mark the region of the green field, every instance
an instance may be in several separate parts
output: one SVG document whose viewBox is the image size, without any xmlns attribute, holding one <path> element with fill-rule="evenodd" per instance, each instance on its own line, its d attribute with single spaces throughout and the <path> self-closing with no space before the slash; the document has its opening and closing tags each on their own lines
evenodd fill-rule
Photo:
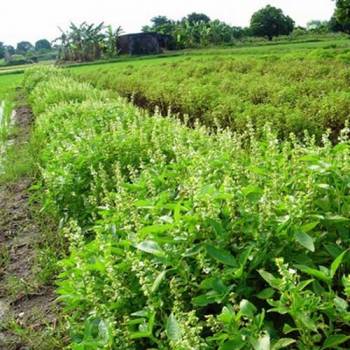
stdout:
<svg viewBox="0 0 350 350">
<path fill-rule="evenodd" d="M 10 118 L 12 111 L 15 105 L 14 99 L 16 94 L 16 87 L 20 86 L 22 79 L 22 75 L 16 74 L 9 74 L 7 75 L 0 75 L 0 103 L 3 107 L 2 112 L 0 116 L 0 149 L 4 141 L 5 143 L 8 136 L 9 130 Z M 0 157 L 3 157 L 3 154 L 1 153 Z"/>
<path fill-rule="evenodd" d="M 6 95 L 7 95 L 13 91 L 16 87 L 20 85 L 22 78 L 23 78 L 21 74 L 11 74 L 1 75 L 0 73 L 0 100 L 5 99 Z"/>
<path fill-rule="evenodd" d="M 189 116 L 190 122 L 198 119 L 200 123 L 210 127 L 228 127 L 234 131 L 243 131 L 249 121 L 258 129 L 270 121 L 283 137 L 287 137 L 291 131 L 300 136 L 306 130 L 320 138 L 327 129 L 332 129 L 335 139 L 349 116 L 349 80 L 350 42 L 342 40 L 337 42 L 279 45 L 219 50 L 210 50 L 150 61 L 128 62 L 98 66 L 87 66 L 72 69 L 81 79 L 92 83 L 97 87 L 110 89 L 129 99 L 133 99 L 135 103 L 152 111 L 158 106 L 163 114 L 167 114 L 167 110 Z"/>
<path fill-rule="evenodd" d="M 34 67 L 21 74 L 0 76 L 0 99 L 20 83 L 35 117 L 27 153 L 35 183 L 32 187 L 32 201 L 40 205 L 40 215 L 47 217 L 56 229 L 53 247 L 43 253 L 47 271 L 59 271 L 55 284 L 61 307 L 64 339 L 72 349 L 158 350 L 208 350 L 349 349 L 350 256 L 348 252 L 350 225 L 350 145 L 348 123 L 350 112 L 350 41 L 342 39 L 331 41 L 185 51 L 172 56 L 124 58 L 118 62 L 94 64 L 60 69 L 49 66 Z"/>
</svg>

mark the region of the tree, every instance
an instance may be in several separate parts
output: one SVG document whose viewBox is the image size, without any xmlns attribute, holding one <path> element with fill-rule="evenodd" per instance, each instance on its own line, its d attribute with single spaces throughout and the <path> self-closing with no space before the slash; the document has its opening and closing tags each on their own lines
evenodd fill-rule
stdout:
<svg viewBox="0 0 350 350">
<path fill-rule="evenodd" d="M 328 27 L 331 32 L 341 32 L 350 33 L 350 23 L 347 24 L 343 24 L 339 23 L 339 22 L 335 14 L 334 14 L 328 23 Z"/>
<path fill-rule="evenodd" d="M 251 29 L 247 28 L 238 27 L 235 26 L 231 28 L 232 32 L 232 35 L 234 39 L 240 39 L 245 36 L 248 36 L 249 33 L 247 32 Z"/>
<path fill-rule="evenodd" d="M 307 23 L 307 30 L 316 33 L 326 33 L 330 31 L 329 26 L 329 21 L 315 20 L 313 20 Z"/>
<path fill-rule="evenodd" d="M 222 22 L 218 20 L 214 20 L 209 23 L 208 27 L 208 31 L 209 43 L 215 45 L 227 43 L 233 42 L 232 41 L 234 37 L 234 29 L 230 26 L 224 22 Z"/>
<path fill-rule="evenodd" d="M 55 40 L 61 42 L 59 53 L 59 57 L 63 60 L 82 61 L 89 61 L 98 59 L 101 57 L 102 49 L 104 45 L 105 35 L 102 31 L 104 28 L 103 22 L 98 25 L 83 23 L 79 25 L 71 23 L 68 31 L 64 32 L 61 28 L 61 36 Z"/>
<path fill-rule="evenodd" d="M 123 31 L 121 26 L 118 27 L 114 30 L 112 26 L 111 25 L 107 26 L 105 45 L 105 51 L 109 59 L 117 56 L 118 54 L 118 42 L 119 38 Z"/>
<path fill-rule="evenodd" d="M 288 16 L 284 15 L 282 10 L 269 5 L 264 8 L 254 13 L 251 19 L 251 26 L 252 34 L 258 36 L 267 36 L 271 41 L 274 36 L 284 35 L 288 35 L 293 31 L 295 22 Z"/>
<path fill-rule="evenodd" d="M 5 51 L 10 55 L 14 55 L 15 53 L 15 48 L 11 45 L 6 45 L 5 47 Z"/>
<path fill-rule="evenodd" d="M 201 13 L 195 13 L 195 12 L 190 14 L 184 19 L 187 20 L 192 26 L 195 23 L 201 22 L 208 23 L 210 22 L 210 18 L 206 15 Z"/>
<path fill-rule="evenodd" d="M 335 17 L 338 23 L 343 26 L 343 30 L 349 33 L 350 33 L 350 0 L 336 0 L 336 4 Z"/>
<path fill-rule="evenodd" d="M 35 49 L 36 51 L 45 50 L 51 50 L 52 47 L 51 46 L 50 42 L 46 39 L 42 39 L 38 40 L 35 44 Z"/>
<path fill-rule="evenodd" d="M 118 38 L 122 31 L 121 27 L 119 27 L 115 30 L 111 27 L 106 27 L 103 22 L 97 25 L 84 23 L 77 25 L 71 23 L 69 28 L 66 32 L 60 28 L 61 34 L 54 42 L 59 44 L 59 59 L 65 61 L 90 61 L 100 59 L 104 53 L 109 57 L 113 57 L 117 55 L 117 44 Z"/>
<path fill-rule="evenodd" d="M 33 50 L 34 48 L 32 44 L 30 42 L 26 41 L 22 41 L 17 44 L 16 53 L 24 55 L 25 54 L 29 51 Z"/>
<path fill-rule="evenodd" d="M 172 22 L 172 21 L 165 16 L 156 16 L 151 19 L 152 27 L 160 27 L 166 25 L 167 25 Z"/>
<path fill-rule="evenodd" d="M 0 42 L 0 59 L 3 59 L 5 56 L 5 51 L 6 53 L 5 48 L 5 47 L 3 42 Z"/>
<path fill-rule="evenodd" d="M 156 16 L 151 19 L 151 26 L 144 26 L 142 29 L 143 32 L 155 32 L 166 35 L 173 35 L 173 33 L 175 29 L 176 23 L 165 16 Z"/>
<path fill-rule="evenodd" d="M 307 29 L 310 30 L 319 30 L 323 28 L 327 28 L 328 26 L 328 21 L 314 20 L 313 20 L 307 23 Z"/>
</svg>

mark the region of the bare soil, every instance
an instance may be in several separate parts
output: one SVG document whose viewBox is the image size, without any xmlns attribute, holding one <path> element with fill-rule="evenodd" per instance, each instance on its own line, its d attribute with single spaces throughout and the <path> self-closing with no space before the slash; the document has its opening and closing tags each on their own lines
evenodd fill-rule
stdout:
<svg viewBox="0 0 350 350">
<path fill-rule="evenodd" d="M 37 277 L 38 269 L 37 250 L 38 244 L 42 236 L 40 230 L 33 217 L 29 199 L 29 190 L 33 180 L 28 177 L 23 177 L 13 183 L 0 186 L 0 346 L 0 350 L 25 349 L 34 349 L 31 335 L 43 331 L 48 327 L 54 328 L 56 321 L 55 311 L 56 305 L 53 287 L 40 285 Z M 30 108 L 23 106 L 17 109 L 14 117 L 18 131 L 13 141 L 17 150 L 28 140 L 33 117 Z"/>
</svg>

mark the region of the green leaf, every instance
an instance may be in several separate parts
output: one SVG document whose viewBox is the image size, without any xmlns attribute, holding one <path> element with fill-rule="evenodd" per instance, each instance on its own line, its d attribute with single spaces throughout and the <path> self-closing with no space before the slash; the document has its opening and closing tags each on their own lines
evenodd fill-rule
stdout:
<svg viewBox="0 0 350 350">
<path fill-rule="evenodd" d="M 227 325 L 228 325 L 231 323 L 235 316 L 235 314 L 231 307 L 224 306 L 221 313 L 218 317 L 219 320 Z"/>
<path fill-rule="evenodd" d="M 281 338 L 273 345 L 271 350 L 278 350 L 286 347 L 296 342 L 296 340 L 291 338 Z"/>
<path fill-rule="evenodd" d="M 302 232 L 298 233 L 295 236 L 296 241 L 302 245 L 304 247 L 312 252 L 316 251 L 315 250 L 313 239 L 307 234 Z"/>
<path fill-rule="evenodd" d="M 298 330 L 298 328 L 292 327 L 288 324 L 286 324 L 288 323 L 284 324 L 283 328 L 283 332 L 284 334 L 288 334 L 292 332 L 294 332 Z"/>
<path fill-rule="evenodd" d="M 342 298 L 338 296 L 336 296 L 333 300 L 334 304 L 336 308 L 337 309 L 342 312 L 346 312 L 348 308 L 348 302 Z"/>
<path fill-rule="evenodd" d="M 255 313 L 256 313 L 257 309 L 252 303 L 247 300 L 243 299 L 240 303 L 240 311 L 241 315 L 251 318 L 253 318 Z"/>
<path fill-rule="evenodd" d="M 143 228 L 139 231 L 139 234 L 143 235 L 154 234 L 160 234 L 168 231 L 173 228 L 174 225 L 172 224 L 154 224 L 156 225 L 147 226 Z"/>
<path fill-rule="evenodd" d="M 239 350 L 243 348 L 246 344 L 247 343 L 243 340 L 242 340 L 240 336 L 236 338 L 238 339 L 226 341 L 223 345 L 220 346 L 219 350 Z"/>
<path fill-rule="evenodd" d="M 182 336 L 182 332 L 178 322 L 173 313 L 171 313 L 168 318 L 166 326 L 166 331 L 167 335 L 170 340 L 175 342 L 181 340 Z"/>
<path fill-rule="evenodd" d="M 164 252 L 160 247 L 157 242 L 149 240 L 147 240 L 135 245 L 136 248 L 147 253 L 149 253 L 158 256 L 164 256 Z"/>
<path fill-rule="evenodd" d="M 339 215 L 330 215 L 332 216 L 328 216 L 327 215 L 326 220 L 331 222 L 334 223 L 339 223 L 348 222 L 350 219 Z"/>
<path fill-rule="evenodd" d="M 192 301 L 193 305 L 202 307 L 215 303 L 223 297 L 223 296 L 216 293 L 211 292 L 206 294 L 200 295 L 196 297 L 192 298 Z"/>
<path fill-rule="evenodd" d="M 255 296 L 258 298 L 264 300 L 271 298 L 274 294 L 275 293 L 274 289 L 270 288 L 266 288 L 260 292 Z"/>
<path fill-rule="evenodd" d="M 207 219 L 208 224 L 214 229 L 215 233 L 219 235 L 223 235 L 225 231 L 221 223 L 220 222 L 213 219 Z"/>
<path fill-rule="evenodd" d="M 261 198 L 263 194 L 263 190 L 262 189 L 258 187 L 253 185 L 248 185 L 250 186 L 244 187 L 242 188 L 242 192 L 247 199 L 253 202 L 257 201 Z"/>
<path fill-rule="evenodd" d="M 330 277 L 323 272 L 319 270 L 314 269 L 304 265 L 296 265 L 297 268 L 301 271 L 307 274 L 317 278 L 327 283 L 327 284 L 331 281 Z"/>
<path fill-rule="evenodd" d="M 237 267 L 237 262 L 234 256 L 233 256 L 227 251 L 210 245 L 206 245 L 206 249 L 208 254 L 209 255 L 216 260 L 223 264 L 234 267 Z"/>
<path fill-rule="evenodd" d="M 333 259 L 336 259 L 342 252 L 342 250 L 337 244 L 333 243 L 328 243 L 323 245 L 329 254 Z"/>
<path fill-rule="evenodd" d="M 211 289 L 215 291 L 216 293 L 221 294 L 225 294 L 230 291 L 230 287 L 228 287 L 224 284 L 220 278 L 216 277 L 210 277 L 202 281 L 200 285 L 201 289 L 211 290 Z"/>
<path fill-rule="evenodd" d="M 132 339 L 139 339 L 144 338 L 148 338 L 152 335 L 147 331 L 141 331 L 139 332 L 131 332 L 130 337 Z"/>
<path fill-rule="evenodd" d="M 259 339 L 255 340 L 252 341 L 252 345 L 254 349 L 255 350 L 270 350 L 270 336 L 267 334 L 262 335 Z"/>
<path fill-rule="evenodd" d="M 151 293 L 152 293 L 156 292 L 159 287 L 161 283 L 164 279 L 166 275 L 167 270 L 162 271 L 159 275 L 158 275 L 153 284 L 151 289 Z"/>
<path fill-rule="evenodd" d="M 299 283 L 299 290 L 302 290 L 306 288 L 307 286 L 315 281 L 314 279 L 308 279 L 310 280 L 306 280 Z"/>
<path fill-rule="evenodd" d="M 346 250 L 338 256 L 333 262 L 331 265 L 330 269 L 330 273 L 332 279 L 333 278 L 337 270 L 342 262 L 344 257 L 346 254 L 348 250 Z"/>
<path fill-rule="evenodd" d="M 148 317 L 149 313 L 148 310 L 142 309 L 144 310 L 140 310 L 130 314 L 132 315 L 130 316 L 139 317 L 144 317 L 142 318 Z"/>
<path fill-rule="evenodd" d="M 303 225 L 301 228 L 303 232 L 307 233 L 313 230 L 319 223 L 319 221 L 314 221 L 316 222 L 311 222 Z"/>
<path fill-rule="evenodd" d="M 262 270 L 258 270 L 259 273 L 264 280 L 272 287 L 276 289 L 278 289 L 280 284 L 280 280 L 277 278 L 276 278 L 270 273 L 266 271 L 261 269 Z"/>
<path fill-rule="evenodd" d="M 350 336 L 348 336 L 343 334 L 339 334 L 337 335 L 333 335 L 328 337 L 325 341 L 323 345 L 322 349 L 326 349 L 333 348 L 345 342 L 350 339 Z"/>
</svg>

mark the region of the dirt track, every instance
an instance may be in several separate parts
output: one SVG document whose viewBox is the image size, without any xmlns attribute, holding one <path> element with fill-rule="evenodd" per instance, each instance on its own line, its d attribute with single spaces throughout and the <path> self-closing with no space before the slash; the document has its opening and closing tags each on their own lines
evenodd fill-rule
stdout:
<svg viewBox="0 0 350 350">
<path fill-rule="evenodd" d="M 52 287 L 41 286 L 36 283 L 37 264 L 36 255 L 38 242 L 41 236 L 40 230 L 31 214 L 29 199 L 29 190 L 32 180 L 28 177 L 24 177 L 10 184 L 0 185 L 0 350 L 25 349 L 35 349 L 30 346 L 31 342 L 25 340 L 26 336 L 33 334 L 37 331 L 55 323 L 55 318 L 53 310 L 55 296 Z M 19 129 L 13 142 L 15 147 L 19 149 L 28 140 L 32 119 L 32 113 L 28 107 L 21 107 L 16 110 L 15 117 L 15 123 Z M 24 330 L 21 335 L 20 329 Z"/>
</svg>

